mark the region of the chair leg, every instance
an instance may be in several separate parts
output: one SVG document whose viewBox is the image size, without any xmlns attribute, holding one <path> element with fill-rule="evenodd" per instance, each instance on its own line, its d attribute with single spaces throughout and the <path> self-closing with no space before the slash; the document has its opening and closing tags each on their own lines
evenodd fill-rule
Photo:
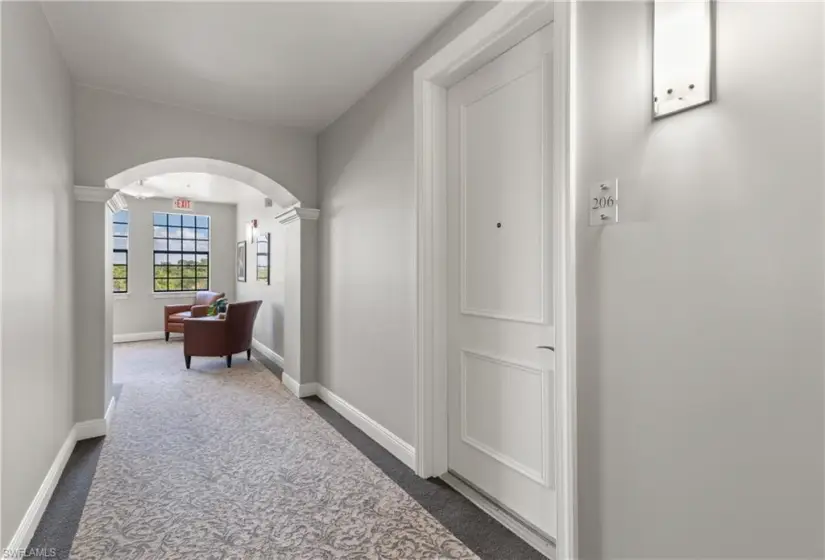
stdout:
<svg viewBox="0 0 825 560">
<path fill-rule="evenodd" d="M 251 349 L 247 349 L 247 357 L 248 361 L 251 361 Z"/>
<path fill-rule="evenodd" d="M 231 368 L 232 359 L 232 355 L 227 355 L 226 359 L 226 363 L 228 368 Z"/>
<path fill-rule="evenodd" d="M 185 356 L 185 360 L 186 368 L 189 369 L 190 369 L 191 361 L 191 356 L 187 355 Z M 168 336 L 168 333 L 167 334 Z"/>
<path fill-rule="evenodd" d="M 166 331 L 165 334 L 165 341 L 168 342 L 170 337 L 170 335 L 169 331 Z"/>
</svg>

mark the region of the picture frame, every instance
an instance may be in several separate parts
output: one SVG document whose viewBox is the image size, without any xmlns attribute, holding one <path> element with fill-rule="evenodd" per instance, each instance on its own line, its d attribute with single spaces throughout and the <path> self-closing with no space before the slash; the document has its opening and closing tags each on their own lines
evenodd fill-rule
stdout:
<svg viewBox="0 0 825 560">
<path fill-rule="evenodd" d="M 255 241 L 256 255 L 256 280 L 264 283 L 270 286 L 270 233 L 265 233 L 258 236 Z"/>
<path fill-rule="evenodd" d="M 240 282 L 246 282 L 247 254 L 247 241 L 242 241 L 237 243 L 236 262 L 236 266 L 237 280 Z"/>
</svg>

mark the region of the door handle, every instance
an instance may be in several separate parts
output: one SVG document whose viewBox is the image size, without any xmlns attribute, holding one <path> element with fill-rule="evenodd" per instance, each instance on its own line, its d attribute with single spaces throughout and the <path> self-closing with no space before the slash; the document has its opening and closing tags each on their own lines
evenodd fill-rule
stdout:
<svg viewBox="0 0 825 560">
<path fill-rule="evenodd" d="M 553 351 L 555 351 L 555 347 L 551 346 L 540 345 L 535 348 L 539 349 L 543 349 Z"/>
</svg>

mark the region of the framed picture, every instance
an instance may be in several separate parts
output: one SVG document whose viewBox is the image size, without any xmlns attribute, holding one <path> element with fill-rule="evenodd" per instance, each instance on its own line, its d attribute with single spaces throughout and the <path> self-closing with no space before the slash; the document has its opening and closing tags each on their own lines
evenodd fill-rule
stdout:
<svg viewBox="0 0 825 560">
<path fill-rule="evenodd" d="M 256 280 L 270 284 L 270 233 L 266 233 L 258 236 L 256 240 Z"/>
<path fill-rule="evenodd" d="M 246 282 L 246 268 L 247 246 L 246 240 L 237 244 L 236 266 L 237 280 L 241 282 Z"/>
</svg>

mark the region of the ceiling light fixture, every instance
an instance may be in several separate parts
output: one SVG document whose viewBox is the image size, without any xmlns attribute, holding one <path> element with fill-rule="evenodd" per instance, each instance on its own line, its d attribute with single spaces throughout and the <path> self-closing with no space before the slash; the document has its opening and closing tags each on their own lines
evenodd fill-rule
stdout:
<svg viewBox="0 0 825 560">
<path fill-rule="evenodd" d="M 138 199 L 145 199 L 154 197 L 157 193 L 155 188 L 145 183 L 144 179 L 140 179 L 137 184 L 123 189 L 125 193 Z"/>
</svg>

